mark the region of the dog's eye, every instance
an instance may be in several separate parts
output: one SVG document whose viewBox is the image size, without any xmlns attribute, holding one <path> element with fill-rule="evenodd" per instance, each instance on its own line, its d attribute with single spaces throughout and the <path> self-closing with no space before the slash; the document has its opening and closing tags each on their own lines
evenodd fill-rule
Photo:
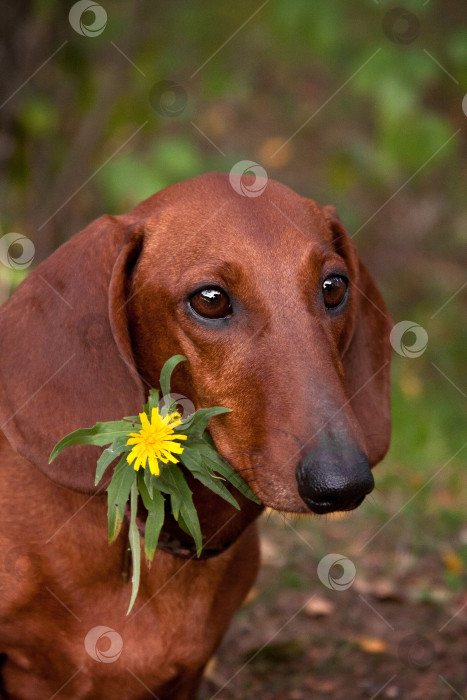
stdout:
<svg viewBox="0 0 467 700">
<path fill-rule="evenodd" d="M 323 282 L 322 289 L 324 302 L 327 309 L 336 309 L 343 301 L 345 299 L 348 287 L 348 280 L 342 276 L 338 275 L 332 275 Z"/>
<path fill-rule="evenodd" d="M 229 296 L 221 289 L 217 287 L 207 287 L 197 292 L 190 297 L 189 303 L 192 309 L 199 315 L 204 318 L 211 319 L 215 319 L 226 318 L 232 314 L 232 308 Z"/>
</svg>

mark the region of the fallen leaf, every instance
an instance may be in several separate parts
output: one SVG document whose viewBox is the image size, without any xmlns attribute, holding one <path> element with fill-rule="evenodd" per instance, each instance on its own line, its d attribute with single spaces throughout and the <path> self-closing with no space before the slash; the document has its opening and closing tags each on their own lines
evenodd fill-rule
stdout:
<svg viewBox="0 0 467 700">
<path fill-rule="evenodd" d="M 314 691 L 324 693 L 330 693 L 335 691 L 337 687 L 336 681 L 315 678 L 311 678 L 306 681 L 306 687 Z"/>
<path fill-rule="evenodd" d="M 442 559 L 447 571 L 451 573 L 458 574 L 462 573 L 464 567 L 462 559 L 453 551 L 447 551 L 442 555 Z"/>
<path fill-rule="evenodd" d="M 249 592 L 243 603 L 243 606 L 245 606 L 256 600 L 259 594 L 258 588 L 254 587 Z"/>
<path fill-rule="evenodd" d="M 263 565 L 269 565 L 275 567 L 281 567 L 285 565 L 284 556 L 277 545 L 273 542 L 271 538 L 264 536 L 261 541 L 261 561 Z"/>
<path fill-rule="evenodd" d="M 312 617 L 318 617 L 327 616 L 333 613 L 335 609 L 335 605 L 325 598 L 317 595 L 316 595 L 310 599 L 305 606 L 304 611 L 306 614 Z"/>
<path fill-rule="evenodd" d="M 387 644 L 381 638 L 371 637 L 359 637 L 354 639 L 354 641 L 360 648 L 368 653 L 374 654 L 378 654 L 387 651 Z"/>
<path fill-rule="evenodd" d="M 382 578 L 370 581 L 360 578 L 355 580 L 354 587 L 359 593 L 370 595 L 379 600 L 385 601 L 402 602 L 406 597 L 396 585 L 395 582 L 385 578 Z"/>
<path fill-rule="evenodd" d="M 209 660 L 205 668 L 204 675 L 204 677 L 210 680 L 215 680 L 215 672 L 217 665 L 217 657 L 213 656 Z"/>
</svg>

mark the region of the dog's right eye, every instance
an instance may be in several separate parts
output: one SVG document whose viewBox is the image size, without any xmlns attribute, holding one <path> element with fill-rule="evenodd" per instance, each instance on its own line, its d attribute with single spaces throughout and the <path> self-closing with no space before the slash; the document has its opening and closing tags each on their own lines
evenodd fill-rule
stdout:
<svg viewBox="0 0 467 700">
<path fill-rule="evenodd" d="M 190 297 L 189 302 L 190 307 L 200 316 L 207 319 L 217 319 L 226 318 L 232 315 L 232 305 L 229 297 L 220 287 L 207 287 L 196 292 Z"/>
<path fill-rule="evenodd" d="M 341 275 L 332 275 L 324 280 L 322 287 L 323 298 L 326 309 L 333 310 L 340 306 L 346 297 L 348 286 L 348 282 L 346 278 Z"/>
</svg>

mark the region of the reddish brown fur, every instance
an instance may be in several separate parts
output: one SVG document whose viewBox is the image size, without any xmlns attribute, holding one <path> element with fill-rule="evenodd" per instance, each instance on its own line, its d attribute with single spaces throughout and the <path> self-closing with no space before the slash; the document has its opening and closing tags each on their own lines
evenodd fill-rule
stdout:
<svg viewBox="0 0 467 700">
<path fill-rule="evenodd" d="M 0 354 L 0 476 L 0 537 L 3 556 L 0 608 L 0 653 L 5 655 L 3 682 L 10 699 L 47 700 L 65 684 L 57 698 L 84 699 L 123 697 L 128 700 L 152 696 L 145 688 L 164 700 L 193 700 L 204 667 L 256 577 L 259 556 L 255 520 L 261 508 L 243 500 L 241 514 L 192 483 L 203 530 L 214 546 L 234 542 L 222 555 L 203 561 L 183 560 L 158 550 L 150 573 L 143 571 L 141 588 L 133 614 L 125 616 L 130 592 L 121 575 L 126 537 L 108 547 L 105 494 L 92 486 L 98 448 L 71 448 L 48 466 L 49 451 L 64 434 L 100 420 L 117 419 L 140 411 L 149 384 L 155 386 L 163 363 L 169 356 L 182 352 L 189 360 L 174 373 L 173 390 L 190 397 L 197 406 L 225 405 L 233 413 L 215 418 L 209 426 L 219 452 L 241 473 L 266 505 L 284 511 L 308 512 L 298 494 L 295 471 L 303 446 L 313 445 L 320 430 L 331 421 L 338 434 L 351 437 L 374 465 L 385 455 L 389 440 L 389 319 L 381 297 L 332 208 L 323 208 L 270 180 L 261 197 L 241 197 L 230 186 L 228 176 L 211 174 L 164 189 L 124 216 L 99 218 L 35 269 L 0 311 L 2 342 Z M 227 330 L 207 328 L 189 317 L 184 301 L 193 284 L 223 282 L 243 310 Z M 319 290 L 323 272 L 337 267 L 352 280 L 348 310 L 332 321 L 322 309 Z M 116 663 L 98 663 L 85 652 L 84 637 L 95 625 L 108 625 L 123 637 L 123 652 Z M 17 574 L 20 562 L 31 561 L 35 569 Z"/>
</svg>

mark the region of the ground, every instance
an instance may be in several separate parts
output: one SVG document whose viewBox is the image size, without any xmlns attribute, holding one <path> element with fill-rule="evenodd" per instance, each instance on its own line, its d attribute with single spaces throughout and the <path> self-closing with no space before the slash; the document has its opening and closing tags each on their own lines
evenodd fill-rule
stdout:
<svg viewBox="0 0 467 700">
<path fill-rule="evenodd" d="M 270 512 L 261 521 L 263 561 L 257 584 L 243 608 L 238 612 L 218 653 L 209 666 L 201 693 L 201 700 L 338 700 L 394 699 L 453 700 L 467 698 L 467 597 L 461 555 L 467 543 L 467 529 L 453 525 L 439 533 L 441 517 L 434 521 L 420 505 L 397 514 L 396 501 L 384 509 L 377 504 L 385 498 L 381 493 L 353 513 L 340 516 L 292 519 Z M 325 555 L 339 554 L 342 562 L 330 567 L 327 559 L 320 565 L 321 581 L 317 568 Z M 461 548 L 453 549 L 453 539 Z"/>
</svg>

